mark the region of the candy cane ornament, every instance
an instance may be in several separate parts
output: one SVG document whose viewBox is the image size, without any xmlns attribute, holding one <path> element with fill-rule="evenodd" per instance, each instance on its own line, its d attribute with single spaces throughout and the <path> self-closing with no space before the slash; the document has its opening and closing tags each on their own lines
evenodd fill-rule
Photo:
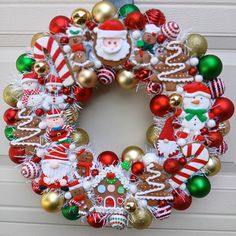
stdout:
<svg viewBox="0 0 236 236">
<path fill-rule="evenodd" d="M 65 56 L 58 42 L 51 36 L 46 36 L 39 38 L 35 43 L 33 49 L 34 56 L 36 60 L 45 60 L 47 56 L 48 53 L 53 62 L 56 70 L 58 74 L 63 82 L 63 85 L 67 87 L 72 85 L 74 82 L 73 73 L 72 75 L 70 67 L 65 58 Z"/>
<path fill-rule="evenodd" d="M 203 144 L 197 143 L 192 143 L 183 147 L 182 152 L 185 157 L 190 157 L 194 156 L 192 160 L 185 165 L 178 173 L 171 178 L 169 182 L 173 188 L 177 188 L 182 184 L 186 182 L 193 174 L 197 172 L 203 167 L 206 165 L 209 159 L 209 153 L 207 149 Z"/>
</svg>

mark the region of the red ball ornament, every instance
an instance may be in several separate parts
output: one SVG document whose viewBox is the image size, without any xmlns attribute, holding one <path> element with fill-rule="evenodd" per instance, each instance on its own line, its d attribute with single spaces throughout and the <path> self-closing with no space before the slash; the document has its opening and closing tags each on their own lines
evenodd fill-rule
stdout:
<svg viewBox="0 0 236 236">
<path fill-rule="evenodd" d="M 173 205 L 172 205 L 174 209 L 179 210 L 185 210 L 189 208 L 192 202 L 192 197 L 182 190 L 178 188 L 179 189 L 174 189 L 172 192 L 174 198 L 172 202 Z"/>
<path fill-rule="evenodd" d="M 133 183 L 138 181 L 138 177 L 137 176 L 132 174 L 130 177 L 130 181 Z"/>
<path fill-rule="evenodd" d="M 146 24 L 146 19 L 142 14 L 141 12 L 137 11 L 133 12 L 130 12 L 132 13 L 128 14 L 124 21 L 124 23 L 128 30 L 143 30 Z"/>
<path fill-rule="evenodd" d="M 132 69 L 134 66 L 130 60 L 128 60 L 124 63 L 123 67 L 124 65 L 124 69 L 128 70 L 132 70 Z"/>
<path fill-rule="evenodd" d="M 39 184 L 33 180 L 31 183 L 32 190 L 36 193 L 36 194 L 41 195 L 43 194 L 43 190 L 41 190 Z"/>
<path fill-rule="evenodd" d="M 160 44 L 164 43 L 167 38 L 163 35 L 161 34 L 157 36 L 157 43 Z"/>
<path fill-rule="evenodd" d="M 66 100 L 67 103 L 72 104 L 73 104 L 75 100 L 71 97 L 67 97 Z"/>
<path fill-rule="evenodd" d="M 162 117 L 168 114 L 168 113 L 171 109 L 171 107 L 169 103 L 169 97 L 165 95 L 158 95 L 154 97 L 153 97 L 150 103 L 150 108 L 152 112 L 154 115 Z"/>
<path fill-rule="evenodd" d="M 11 161 L 17 164 L 20 164 L 24 162 L 25 158 L 25 149 L 20 147 L 14 146 L 10 146 L 8 154 L 10 159 L 11 159 Z"/>
<path fill-rule="evenodd" d="M 73 90 L 73 93 L 75 97 L 75 98 L 78 102 L 82 102 L 82 103 L 86 102 L 91 98 L 93 90 L 92 88 L 82 88 L 78 86 Z"/>
<path fill-rule="evenodd" d="M 208 128 L 205 127 L 200 130 L 200 131 L 202 135 L 204 135 L 208 134 L 209 131 Z"/>
<path fill-rule="evenodd" d="M 95 228 L 100 228 L 104 226 L 106 222 L 103 216 L 100 214 L 96 212 L 92 213 L 92 214 L 87 216 L 87 221 L 89 225 Z"/>
<path fill-rule="evenodd" d="M 179 164 L 182 166 L 183 166 L 187 164 L 187 159 L 184 157 L 182 157 L 178 159 Z"/>
<path fill-rule="evenodd" d="M 224 97 L 220 97 L 216 99 L 210 111 L 211 111 L 220 122 L 230 119 L 234 113 L 234 106 L 233 102 L 229 99 Z"/>
<path fill-rule="evenodd" d="M 198 71 L 196 67 L 191 67 L 188 72 L 189 74 L 190 75 L 195 76 L 196 75 Z"/>
<path fill-rule="evenodd" d="M 35 154 L 32 158 L 32 162 L 36 163 L 40 163 L 41 161 L 41 157 L 40 157 L 36 155 Z"/>
<path fill-rule="evenodd" d="M 144 171 L 144 169 L 145 167 L 143 162 L 139 161 L 135 162 L 134 162 L 131 167 L 131 170 L 132 174 L 136 175 L 137 176 L 142 175 Z"/>
<path fill-rule="evenodd" d="M 63 90 L 62 90 L 64 95 L 68 95 L 72 92 L 71 91 L 69 87 L 64 87 Z"/>
<path fill-rule="evenodd" d="M 18 121 L 17 116 L 17 114 L 18 110 L 13 108 L 10 108 L 6 110 L 3 117 L 5 122 L 8 124 L 6 125 L 13 125 Z"/>
<path fill-rule="evenodd" d="M 100 154 L 98 157 L 98 161 L 104 166 L 108 166 L 112 165 L 116 166 L 118 164 L 119 160 L 118 156 L 113 152 L 111 151 L 105 151 L 101 153 Z"/>
<path fill-rule="evenodd" d="M 223 137 L 221 133 L 217 131 L 211 131 L 213 132 L 209 132 L 206 139 L 207 141 L 207 146 L 210 147 L 219 147 L 223 142 Z"/>
<path fill-rule="evenodd" d="M 144 82 L 148 82 L 150 77 L 152 73 L 150 70 L 144 69 L 142 68 L 138 70 L 135 75 L 137 79 Z"/>
<path fill-rule="evenodd" d="M 91 171 L 91 175 L 94 177 L 98 175 L 99 173 L 100 172 L 96 169 L 94 169 Z"/>
<path fill-rule="evenodd" d="M 164 162 L 163 167 L 164 169 L 167 173 L 172 175 L 177 173 L 180 169 L 180 164 L 178 160 L 173 158 L 169 158 L 171 159 L 168 159 Z"/>
<path fill-rule="evenodd" d="M 65 45 L 69 43 L 69 38 L 66 36 L 64 36 L 60 38 L 60 43 L 63 45 Z"/>
<path fill-rule="evenodd" d="M 40 116 L 44 115 L 45 112 L 44 111 L 42 108 L 39 108 L 35 110 L 35 114 L 38 116 Z"/>
<path fill-rule="evenodd" d="M 148 24 L 154 24 L 159 27 L 159 26 L 163 25 L 166 21 L 165 14 L 164 16 L 163 12 L 158 9 L 151 9 L 147 10 L 144 14 L 144 18 L 145 17 Z"/>
<path fill-rule="evenodd" d="M 71 21 L 68 17 L 60 15 L 55 17 L 51 20 L 51 21 L 49 25 L 49 29 L 52 34 L 62 33 L 66 33 L 66 30 L 69 26 L 71 22 Z"/>
<path fill-rule="evenodd" d="M 97 25 L 94 21 L 87 21 L 86 24 L 87 28 L 92 31 Z"/>
</svg>

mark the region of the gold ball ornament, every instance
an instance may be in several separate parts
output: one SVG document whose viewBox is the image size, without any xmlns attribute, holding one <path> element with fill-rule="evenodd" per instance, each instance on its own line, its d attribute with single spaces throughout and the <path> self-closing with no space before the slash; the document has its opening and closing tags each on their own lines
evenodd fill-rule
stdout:
<svg viewBox="0 0 236 236">
<path fill-rule="evenodd" d="M 127 212 L 131 213 L 135 212 L 138 207 L 138 205 L 135 199 L 130 198 L 130 199 L 127 200 L 124 206 L 124 208 Z"/>
<path fill-rule="evenodd" d="M 77 79 L 77 80 L 82 87 L 86 88 L 90 88 L 95 87 L 95 86 L 97 82 L 97 74 L 92 70 L 85 69 L 83 70 L 78 74 Z"/>
<path fill-rule="evenodd" d="M 64 203 L 64 198 L 57 193 L 55 192 L 50 192 L 43 194 L 41 201 L 41 205 L 44 210 L 48 212 L 52 213 L 60 211 Z"/>
<path fill-rule="evenodd" d="M 49 68 L 50 68 L 48 63 L 45 61 L 38 61 L 34 64 L 33 68 L 36 74 L 40 77 L 47 75 L 49 72 Z"/>
<path fill-rule="evenodd" d="M 230 121 L 229 120 L 225 120 L 227 121 L 220 122 L 218 128 L 219 132 L 224 136 L 225 136 L 230 132 L 231 124 L 230 126 Z"/>
<path fill-rule="evenodd" d="M 78 128 L 72 133 L 72 139 L 76 146 L 80 146 L 87 145 L 89 142 L 89 136 L 87 132 L 84 129 Z"/>
<path fill-rule="evenodd" d="M 170 95 L 169 99 L 169 103 L 172 108 L 174 108 L 178 107 L 182 105 L 183 99 L 181 95 L 177 93 L 174 93 Z"/>
<path fill-rule="evenodd" d="M 71 17 L 72 23 L 76 26 L 80 26 L 84 24 L 89 20 L 91 19 L 91 15 L 88 10 L 81 8 L 77 8 L 79 9 L 75 9 L 72 13 Z"/>
<path fill-rule="evenodd" d="M 146 138 L 149 144 L 153 146 L 154 147 L 157 142 L 159 138 L 159 135 L 161 131 L 154 125 L 153 125 L 149 126 L 149 127 L 146 132 Z"/>
<path fill-rule="evenodd" d="M 17 101 L 21 99 L 22 95 L 22 91 L 20 90 L 14 89 L 12 84 L 6 86 L 3 92 L 3 98 L 5 103 L 12 107 L 17 107 Z"/>
<path fill-rule="evenodd" d="M 214 156 L 210 157 L 208 162 L 207 163 L 203 168 L 205 170 L 205 174 L 208 176 L 213 176 L 217 174 L 218 174 L 219 170 L 220 172 L 221 166 L 221 161 L 217 156 Z"/>
<path fill-rule="evenodd" d="M 199 57 L 203 56 L 206 52 L 208 48 L 208 44 L 206 38 L 203 36 L 199 34 L 190 34 L 187 39 L 187 47 L 189 48 L 189 52 L 190 56 L 195 57 Z"/>
<path fill-rule="evenodd" d="M 117 11 L 117 9 L 114 4 L 110 3 L 112 2 L 105 1 L 101 1 L 97 3 L 96 3 L 92 10 L 92 15 L 95 21 L 99 23 L 103 23 L 104 21 L 112 18 L 116 15 Z"/>
<path fill-rule="evenodd" d="M 144 154 L 144 152 L 140 147 L 136 146 L 128 146 L 127 149 L 126 147 L 122 153 L 122 160 L 125 161 L 129 162 L 130 163 L 141 160 Z"/>
<path fill-rule="evenodd" d="M 36 33 L 35 36 L 34 34 L 31 40 L 31 47 L 34 47 L 35 42 L 40 38 L 41 38 L 45 36 L 50 35 L 48 33 L 44 32 L 38 32 L 40 33 Z"/>
<path fill-rule="evenodd" d="M 116 79 L 120 87 L 126 90 L 130 90 L 136 87 L 137 83 L 138 83 L 138 79 L 135 77 L 133 72 L 126 70 L 122 70 L 118 72 Z"/>
<path fill-rule="evenodd" d="M 78 120 L 79 116 L 78 110 L 72 107 L 70 108 L 69 108 L 65 110 L 64 110 L 63 114 L 65 118 L 66 122 L 70 123 L 68 124 L 73 124 Z"/>
<path fill-rule="evenodd" d="M 144 208 L 137 208 L 134 212 L 130 214 L 130 222 L 133 227 L 137 229 L 147 229 L 150 225 L 152 223 L 153 217 L 151 213 L 148 209 Z"/>
</svg>

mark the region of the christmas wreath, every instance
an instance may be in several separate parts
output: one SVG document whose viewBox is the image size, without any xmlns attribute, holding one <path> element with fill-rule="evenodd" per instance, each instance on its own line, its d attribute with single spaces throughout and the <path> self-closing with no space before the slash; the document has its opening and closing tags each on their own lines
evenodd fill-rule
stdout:
<svg viewBox="0 0 236 236">
<path fill-rule="evenodd" d="M 4 90 L 4 101 L 13 108 L 5 110 L 4 119 L 6 123 L 5 136 L 10 142 L 9 156 L 12 161 L 18 164 L 22 175 L 31 180 L 32 190 L 42 196 L 41 204 L 43 209 L 49 212 L 61 211 L 62 215 L 69 220 L 86 219 L 89 225 L 98 228 L 107 224 L 116 229 L 125 229 L 129 224 L 138 229 L 148 228 L 154 218 L 162 220 L 170 216 L 172 209 L 184 210 L 191 206 L 192 197 L 203 198 L 210 192 L 211 186 L 208 177 L 218 174 L 221 166 L 220 156 L 228 150 L 224 137 L 230 130 L 229 118 L 234 114 L 234 104 L 227 98 L 222 96 L 225 90 L 224 82 L 219 76 L 222 70 L 222 61 L 216 55 L 205 55 L 207 48 L 207 41 L 202 35 L 189 33 L 181 29 L 176 22 L 166 20 L 164 13 L 158 9 L 147 10 L 144 14 L 134 4 L 127 4 L 118 9 L 110 2 L 101 1 L 94 6 L 91 13 L 83 8 L 75 9 L 70 18 L 61 15 L 53 18 L 49 25 L 49 32 L 35 34 L 32 39 L 30 49 L 18 57 L 16 64 L 18 75 Z M 78 124 L 79 112 L 92 95 L 93 89 L 98 84 L 105 85 L 115 82 L 122 88 L 127 90 L 144 88 L 150 96 L 150 109 L 153 114 L 153 124 L 147 129 L 147 140 L 150 146 L 147 152 L 136 146 L 128 146 L 120 156 L 111 151 L 105 151 L 97 155 L 89 143 L 89 136 Z"/>
</svg>

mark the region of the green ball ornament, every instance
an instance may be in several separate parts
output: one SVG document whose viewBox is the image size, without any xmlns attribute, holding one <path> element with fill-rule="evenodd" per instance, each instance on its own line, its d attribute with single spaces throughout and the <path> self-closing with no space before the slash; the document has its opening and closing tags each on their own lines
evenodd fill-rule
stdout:
<svg viewBox="0 0 236 236">
<path fill-rule="evenodd" d="M 21 73 L 30 72 L 32 69 L 32 67 L 35 62 L 35 61 L 29 54 L 25 53 L 26 54 L 23 54 L 17 58 L 16 65 L 17 70 Z"/>
<path fill-rule="evenodd" d="M 195 176 L 188 180 L 187 184 L 187 188 L 190 193 L 193 197 L 200 198 L 202 198 L 208 195 L 211 189 L 211 185 L 210 182 L 207 177 L 203 176 Z"/>
<path fill-rule="evenodd" d="M 14 133 L 16 129 L 15 128 L 10 126 L 6 126 L 5 130 L 4 131 L 5 137 L 10 141 L 12 141 L 14 138 Z"/>
<path fill-rule="evenodd" d="M 200 60 L 198 66 L 199 72 L 204 78 L 206 80 L 211 80 L 219 76 L 222 71 L 223 67 L 222 62 L 217 56 L 213 55 L 207 55 L 200 58 Z"/>
<path fill-rule="evenodd" d="M 80 218 L 80 216 L 78 212 L 79 210 L 78 206 L 66 206 L 61 209 L 61 210 L 64 217 L 69 220 L 76 220 Z"/>
<path fill-rule="evenodd" d="M 120 18 L 124 18 L 129 14 L 136 11 L 140 11 L 138 7 L 136 5 L 132 4 L 126 4 L 122 6 L 119 10 L 118 17 Z"/>
</svg>

